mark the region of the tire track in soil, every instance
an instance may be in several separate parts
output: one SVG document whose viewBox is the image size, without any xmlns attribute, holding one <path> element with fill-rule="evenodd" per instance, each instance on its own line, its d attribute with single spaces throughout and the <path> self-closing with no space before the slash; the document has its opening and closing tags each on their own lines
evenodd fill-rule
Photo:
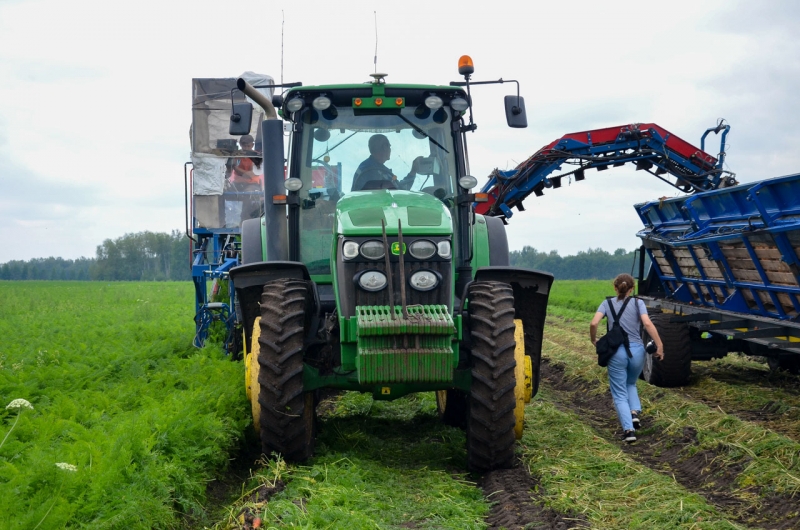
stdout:
<svg viewBox="0 0 800 530">
<path fill-rule="evenodd" d="M 687 398 L 707 405 L 713 408 L 718 408 L 726 413 L 746 421 L 754 423 L 799 442 L 797 432 L 786 426 L 787 420 L 796 424 L 800 415 L 800 410 L 795 402 L 789 402 L 778 395 L 759 408 L 736 407 L 727 402 L 720 401 L 695 389 L 691 386 L 672 389 Z M 779 375 L 744 367 L 733 367 L 723 370 L 718 367 L 704 366 L 699 368 L 693 363 L 692 383 L 701 378 L 706 377 L 720 383 L 733 386 L 753 385 L 764 391 L 784 392 L 790 396 L 800 398 L 800 378 L 793 382 L 793 376 L 779 374 Z M 576 333 L 571 328 L 551 323 L 555 327 L 565 332 Z M 551 341 L 566 349 L 571 347 L 551 337 Z"/>
<path fill-rule="evenodd" d="M 797 500 L 774 495 L 760 499 L 759 504 L 751 505 L 732 494 L 733 488 L 759 495 L 757 488 L 741 489 L 736 486 L 736 479 L 746 466 L 748 461 L 732 466 L 724 465 L 714 451 L 706 449 L 689 456 L 684 454 L 685 449 L 698 443 L 696 430 L 688 426 L 680 436 L 671 435 L 656 427 L 648 424 L 646 417 L 642 419 L 643 429 L 656 429 L 650 434 L 641 436 L 636 444 L 625 444 L 619 441 L 620 430 L 610 396 L 593 394 L 591 385 L 583 381 L 573 381 L 566 378 L 562 367 L 543 357 L 542 364 L 542 377 L 554 392 L 554 404 L 563 410 L 576 413 L 602 437 L 618 443 L 624 452 L 655 471 L 669 475 L 685 488 L 702 496 L 710 503 L 737 522 L 772 530 L 787 530 L 800 528 L 800 515 L 788 516 L 797 510 Z"/>
<path fill-rule="evenodd" d="M 535 499 L 542 495 L 535 492 L 539 482 L 529 474 L 523 465 L 518 462 L 515 468 L 491 471 L 484 474 L 478 482 L 478 486 L 483 490 L 484 497 L 492 504 L 489 515 L 485 519 L 490 530 L 509 529 L 540 529 L 565 530 L 577 528 L 590 528 L 587 520 L 581 516 L 565 514 L 543 506 L 543 501 Z"/>
</svg>

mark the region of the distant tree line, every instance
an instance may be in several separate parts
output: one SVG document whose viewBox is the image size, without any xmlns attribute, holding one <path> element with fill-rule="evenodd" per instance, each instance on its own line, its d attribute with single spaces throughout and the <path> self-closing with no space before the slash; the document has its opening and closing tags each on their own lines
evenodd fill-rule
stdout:
<svg viewBox="0 0 800 530">
<path fill-rule="evenodd" d="M 191 280 L 191 273 L 189 263 L 190 241 L 181 231 L 174 230 L 170 233 L 141 232 L 134 234 L 127 234 L 114 240 L 107 239 L 97 247 L 96 257 L 90 271 L 91 280 L 161 281 L 168 280 Z"/>
<path fill-rule="evenodd" d="M 11 261 L 0 265 L 0 280 L 97 280 L 142 281 L 191 280 L 191 273 L 189 263 L 190 241 L 182 232 L 175 230 L 170 233 L 143 232 L 125 235 L 115 239 L 107 239 L 97 247 L 95 258 L 79 258 L 74 260 L 58 258 L 37 258 L 26 261 Z"/>
<path fill-rule="evenodd" d="M 90 268 L 95 261 L 92 259 L 83 257 L 75 260 L 66 260 L 62 258 L 48 257 L 50 258 L 37 258 L 26 261 L 15 260 L 0 265 L 0 280 L 90 280 Z"/>
<path fill-rule="evenodd" d="M 26 261 L 11 261 L 0 265 L 0 280 L 101 280 L 136 281 L 191 280 L 189 262 L 189 241 L 182 232 L 175 230 L 170 233 L 141 232 L 103 241 L 97 248 L 95 258 L 80 258 L 73 260 L 58 258 L 37 258 Z M 613 254 L 598 248 L 579 252 L 573 256 L 560 256 L 557 251 L 543 252 L 526 245 L 522 250 L 510 251 L 510 265 L 541 270 L 553 273 L 557 279 L 611 279 L 621 272 L 630 272 L 634 262 L 634 252 L 618 248 Z"/>
<path fill-rule="evenodd" d="M 615 250 L 613 254 L 599 248 L 579 252 L 575 255 L 562 257 L 555 250 L 548 252 L 541 252 L 530 246 L 525 246 L 522 250 L 510 251 L 510 265 L 536 269 L 552 273 L 558 279 L 580 280 L 587 279 L 612 279 L 620 273 L 630 273 L 634 264 L 634 251 L 627 251 L 621 248 Z M 634 269 L 632 274 L 636 275 L 638 271 Z"/>
</svg>

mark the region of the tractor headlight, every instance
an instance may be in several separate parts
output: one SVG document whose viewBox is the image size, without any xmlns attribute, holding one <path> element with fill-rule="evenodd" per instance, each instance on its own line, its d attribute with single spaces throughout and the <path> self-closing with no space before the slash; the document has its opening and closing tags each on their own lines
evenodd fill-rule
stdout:
<svg viewBox="0 0 800 530">
<path fill-rule="evenodd" d="M 357 281 L 360 287 L 365 290 L 373 292 L 382 290 L 387 284 L 387 278 L 382 272 L 374 270 L 368 270 L 357 276 Z"/>
<path fill-rule="evenodd" d="M 420 270 L 411 275 L 409 282 L 414 289 L 421 291 L 429 291 L 435 288 L 439 282 L 439 277 L 435 272 L 426 270 Z"/>
<path fill-rule="evenodd" d="M 437 248 L 433 243 L 427 240 L 417 240 L 410 244 L 409 251 L 414 258 L 423 260 L 432 257 L 436 252 Z"/>
<path fill-rule="evenodd" d="M 466 190 L 469 190 L 477 186 L 478 182 L 477 178 L 471 175 L 467 175 L 459 178 L 459 186 Z"/>
<path fill-rule="evenodd" d="M 376 260 L 383 258 L 385 255 L 385 251 L 383 243 L 376 240 L 366 241 L 367 242 L 362 243 L 360 250 L 361 254 L 367 259 Z"/>
<path fill-rule="evenodd" d="M 355 258 L 358 254 L 359 246 L 357 242 L 353 241 L 345 241 L 343 245 L 343 257 L 346 259 L 351 259 Z"/>
<path fill-rule="evenodd" d="M 305 102 L 302 98 L 298 97 L 294 97 L 286 103 L 285 109 L 290 112 L 294 112 L 298 111 L 303 107 Z"/>
<path fill-rule="evenodd" d="M 439 109 L 443 106 L 443 102 L 441 98 L 437 96 L 428 96 L 424 102 L 426 107 L 433 110 Z"/>
<path fill-rule="evenodd" d="M 321 111 L 328 109 L 331 105 L 331 100 L 327 97 L 321 96 L 313 99 L 312 106 L 316 109 Z"/>
<path fill-rule="evenodd" d="M 451 246 L 450 241 L 445 240 L 437 242 L 438 253 L 441 258 L 448 259 L 451 257 Z"/>
<path fill-rule="evenodd" d="M 298 178 L 293 177 L 285 180 L 284 182 L 284 186 L 287 190 L 292 191 L 299 191 L 303 186 L 302 180 Z"/>
<path fill-rule="evenodd" d="M 450 103 L 451 108 L 455 111 L 461 112 L 466 110 L 468 108 L 468 104 L 467 100 L 463 98 L 458 97 L 453 99 Z"/>
</svg>

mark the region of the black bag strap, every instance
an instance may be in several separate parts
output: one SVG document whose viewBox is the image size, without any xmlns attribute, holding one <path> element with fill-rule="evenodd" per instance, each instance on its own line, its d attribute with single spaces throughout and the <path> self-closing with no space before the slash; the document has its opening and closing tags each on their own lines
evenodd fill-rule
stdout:
<svg viewBox="0 0 800 530">
<path fill-rule="evenodd" d="M 623 334 L 624 340 L 623 344 L 627 353 L 628 357 L 632 357 L 629 344 L 629 339 L 627 334 L 624 330 L 619 322 L 619 318 L 621 317 L 627 306 L 630 300 L 636 297 L 627 297 L 623 303 L 618 314 L 614 310 L 611 300 L 615 297 L 607 297 L 607 304 L 613 318 L 615 322 L 619 324 Z M 609 319 L 609 324 L 611 323 Z"/>
<path fill-rule="evenodd" d="M 614 311 L 613 305 L 611 301 L 614 297 L 607 297 L 607 304 L 611 313 L 611 315 L 614 319 L 615 322 L 619 322 L 619 319 L 622 315 L 628 303 L 632 297 L 627 297 L 623 303 L 618 314 Z"/>
</svg>

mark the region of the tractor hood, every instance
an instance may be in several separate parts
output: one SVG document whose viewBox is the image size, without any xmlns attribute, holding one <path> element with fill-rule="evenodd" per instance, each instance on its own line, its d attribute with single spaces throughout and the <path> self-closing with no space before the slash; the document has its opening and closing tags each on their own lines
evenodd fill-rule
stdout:
<svg viewBox="0 0 800 530">
<path fill-rule="evenodd" d="M 356 236 L 364 236 L 381 234 L 381 221 L 385 221 L 387 235 L 396 235 L 398 231 L 398 219 L 402 224 L 403 235 L 449 235 L 453 233 L 451 214 L 442 201 L 427 193 L 398 190 L 376 190 L 372 191 L 349 193 L 337 203 L 336 222 L 336 232 L 341 235 Z"/>
</svg>

